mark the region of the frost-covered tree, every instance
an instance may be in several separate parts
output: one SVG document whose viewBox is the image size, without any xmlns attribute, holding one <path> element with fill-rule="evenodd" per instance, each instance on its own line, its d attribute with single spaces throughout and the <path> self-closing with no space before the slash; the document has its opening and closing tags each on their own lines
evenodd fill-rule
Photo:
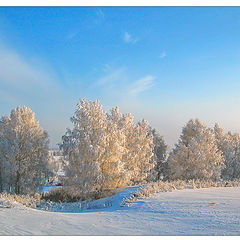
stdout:
<svg viewBox="0 0 240 240">
<path fill-rule="evenodd" d="M 66 185 L 70 192 L 75 192 L 83 197 L 88 197 L 95 192 L 121 187 L 145 180 L 153 167 L 153 163 L 152 159 L 153 153 L 153 139 L 148 130 L 149 126 L 145 120 L 141 121 L 137 124 L 133 124 L 133 116 L 130 114 L 121 114 L 118 107 L 111 109 L 110 113 L 106 113 L 103 109 L 98 100 L 94 101 L 87 101 L 82 99 L 78 105 L 74 115 L 71 119 L 74 125 L 72 130 L 68 129 L 66 134 L 63 137 L 63 142 L 60 147 L 63 149 L 65 158 L 68 163 L 66 167 L 66 174 L 67 176 Z"/>
<path fill-rule="evenodd" d="M 124 116 L 128 119 L 128 127 L 126 127 L 127 144 L 126 145 L 127 151 L 127 155 L 125 156 L 125 160 L 128 173 L 130 180 L 133 184 L 140 183 L 149 179 L 155 178 L 151 176 L 152 171 L 155 166 L 153 158 L 153 152 L 154 148 L 153 141 L 153 137 L 150 131 L 149 132 L 150 126 L 146 120 L 140 120 L 135 126 L 132 122 L 133 119 L 131 115 Z"/>
<path fill-rule="evenodd" d="M 229 132 L 225 134 L 223 129 L 216 123 L 213 130 L 215 136 L 219 151 L 221 152 L 224 159 L 224 162 L 225 166 L 222 170 L 222 178 L 231 180 L 235 178 L 240 178 L 240 135 L 236 133 L 234 135 L 230 132 Z"/>
<path fill-rule="evenodd" d="M 225 135 L 224 142 L 223 155 L 224 159 L 225 167 L 222 171 L 222 177 L 230 180 L 238 178 L 236 179 L 239 179 L 240 177 L 240 135 L 236 133 L 234 134 L 233 134 L 230 132 L 229 132 Z"/>
<path fill-rule="evenodd" d="M 10 120 L 8 116 L 2 116 L 0 120 L 0 192 L 2 192 L 3 191 L 5 186 L 6 186 L 7 180 L 9 181 L 10 169 L 7 152 L 8 153 L 10 153 L 9 150 L 10 147 L 8 139 L 12 137 L 10 135 L 7 139 L 4 133 L 7 131 L 6 127 L 9 121 Z"/>
<path fill-rule="evenodd" d="M 63 153 L 68 163 L 66 167 L 66 172 L 67 180 L 65 184 L 71 193 L 79 194 L 84 197 L 89 197 L 89 194 L 100 191 L 102 188 L 104 178 L 101 166 L 104 160 L 104 156 L 106 147 L 106 138 L 107 118 L 106 114 L 103 110 L 102 105 L 100 105 L 98 100 L 94 101 L 87 101 L 81 98 L 74 115 L 71 119 L 73 126 L 73 130 L 68 129 L 66 133 L 62 138 L 63 142 L 60 147 L 63 149 Z"/>
<path fill-rule="evenodd" d="M 101 167 L 103 173 L 104 179 L 104 188 L 112 189 L 120 187 L 126 186 L 127 184 L 125 164 L 123 161 L 123 155 L 125 154 L 126 150 L 125 146 L 126 138 L 124 131 L 123 116 L 120 112 L 118 107 L 111 109 L 109 114 L 107 114 L 106 144 L 103 161 Z"/>
<path fill-rule="evenodd" d="M 170 154 L 168 158 L 169 172 L 170 170 L 169 177 L 172 179 L 210 179 L 214 180 L 219 179 L 221 174 L 221 170 L 223 166 L 223 160 L 221 152 L 220 153 L 218 149 L 215 140 L 215 136 L 213 132 L 209 129 L 200 121 L 198 119 L 194 120 L 191 119 L 186 125 L 183 129 L 179 140 L 175 147 Z"/>
<path fill-rule="evenodd" d="M 167 158 L 167 146 L 164 140 L 163 135 L 162 137 L 156 129 L 150 129 L 151 133 L 153 136 L 154 154 L 154 159 L 156 162 L 156 164 L 155 169 L 157 174 L 156 179 L 157 180 L 163 179 L 167 179 L 168 175 L 168 170 L 167 161 L 166 156 Z"/>
<path fill-rule="evenodd" d="M 223 129 L 216 123 L 213 130 L 215 136 L 219 151 L 222 152 L 222 157 L 223 155 L 225 167 L 222 170 L 222 178 L 231 180 L 235 178 L 240 178 L 240 135 L 236 133 L 232 134 L 234 133 L 229 132 L 225 134 Z"/>
<path fill-rule="evenodd" d="M 224 150 L 225 140 L 225 135 L 224 130 L 220 127 L 218 123 L 217 122 L 214 126 L 213 131 L 215 136 L 215 140 L 218 148 L 220 152 L 222 152 L 223 154 Z"/>
<path fill-rule="evenodd" d="M 111 109 L 110 114 L 107 114 L 107 143 L 106 152 L 107 154 L 104 158 L 104 164 L 106 170 L 105 179 L 109 179 L 108 184 L 111 188 L 122 187 L 127 185 L 131 185 L 135 183 L 139 183 L 151 177 L 153 166 L 154 168 L 153 153 L 153 139 L 152 134 L 149 130 L 149 125 L 146 120 L 142 120 L 135 124 L 133 122 L 133 116 L 130 114 L 121 114 L 118 107 Z"/>
<path fill-rule="evenodd" d="M 31 109 L 25 106 L 23 107 L 18 107 L 12 110 L 11 115 L 2 117 L 0 123 L 0 150 L 1 172 L 1 186 L 2 190 L 6 190 L 18 194 L 36 192 L 46 180 L 49 170 L 48 169 L 48 144 L 49 142 L 47 133 L 39 126 L 39 122 L 35 120 L 35 116 Z"/>
</svg>

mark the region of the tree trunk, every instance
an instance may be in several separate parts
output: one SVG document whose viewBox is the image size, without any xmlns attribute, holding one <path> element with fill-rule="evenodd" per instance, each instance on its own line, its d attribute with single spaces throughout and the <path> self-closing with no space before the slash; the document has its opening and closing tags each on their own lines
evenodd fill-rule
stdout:
<svg viewBox="0 0 240 240">
<path fill-rule="evenodd" d="M 2 176 L 2 169 L 0 165 L 0 192 L 4 191 L 3 190 Z"/>
<path fill-rule="evenodd" d="M 20 175 L 18 170 L 17 173 L 15 184 L 15 192 L 16 194 L 20 194 Z"/>
</svg>

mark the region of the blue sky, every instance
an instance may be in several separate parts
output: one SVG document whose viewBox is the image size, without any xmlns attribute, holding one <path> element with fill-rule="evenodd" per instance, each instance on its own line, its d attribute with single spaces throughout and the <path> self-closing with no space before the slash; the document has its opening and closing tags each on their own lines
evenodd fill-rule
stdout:
<svg viewBox="0 0 240 240">
<path fill-rule="evenodd" d="M 75 7 L 0 7 L 0 115 L 9 114 L 12 109 L 19 105 L 29 106 L 35 113 L 40 123 L 49 133 L 52 146 L 60 142 L 66 128 L 71 126 L 69 118 L 73 115 L 76 105 L 80 98 L 85 98 L 91 100 L 99 99 L 104 106 L 106 110 L 117 105 L 123 113 L 132 112 L 137 120 L 144 118 L 164 136 L 167 143 L 171 145 L 176 142 L 183 126 L 189 119 L 197 117 L 211 127 L 216 121 L 227 131 L 240 131 L 240 49 L 239 45 L 240 33 L 240 7 Z"/>
</svg>

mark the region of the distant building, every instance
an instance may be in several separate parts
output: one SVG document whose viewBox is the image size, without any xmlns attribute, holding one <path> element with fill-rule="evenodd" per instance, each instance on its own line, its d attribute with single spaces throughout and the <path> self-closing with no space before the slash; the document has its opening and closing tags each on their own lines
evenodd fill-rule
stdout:
<svg viewBox="0 0 240 240">
<path fill-rule="evenodd" d="M 53 174 L 53 176 L 49 178 L 49 183 L 58 184 L 60 181 L 61 183 L 62 177 L 63 179 L 65 175 L 64 170 L 63 152 L 60 150 L 56 150 L 53 149 L 49 150 L 49 165 L 51 170 Z"/>
</svg>

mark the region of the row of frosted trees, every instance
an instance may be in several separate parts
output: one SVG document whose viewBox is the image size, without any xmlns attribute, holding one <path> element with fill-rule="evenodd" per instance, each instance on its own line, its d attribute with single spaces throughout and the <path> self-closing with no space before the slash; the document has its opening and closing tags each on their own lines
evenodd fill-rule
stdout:
<svg viewBox="0 0 240 240">
<path fill-rule="evenodd" d="M 132 114 L 122 114 L 117 107 L 105 112 L 99 101 L 87 101 L 82 99 L 77 106 L 75 113 L 71 120 L 74 128 L 67 130 L 60 145 L 64 155 L 65 173 L 64 190 L 87 198 L 93 193 L 101 191 L 159 180 L 192 179 L 205 179 L 218 180 L 222 178 L 231 180 L 240 177 L 240 138 L 239 134 L 226 133 L 216 124 L 213 129 L 207 127 L 197 119 L 191 120 L 183 127 L 181 136 L 173 149 L 167 153 L 167 147 L 162 136 L 156 130 L 151 128 L 145 119 L 135 123 Z M 31 193 L 39 190 L 51 173 L 48 158 L 48 135 L 39 125 L 30 109 L 26 107 L 13 109 L 10 116 L 3 116 L 0 120 L 0 190 L 17 193 Z"/>
<path fill-rule="evenodd" d="M 191 120 L 183 127 L 181 136 L 174 148 L 170 153 L 167 159 L 168 173 L 166 176 L 169 179 L 207 179 L 218 180 L 222 178 L 226 180 L 240 179 L 240 135 L 236 133 L 233 134 L 229 132 L 225 134 L 222 128 L 216 123 L 213 129 L 206 127 L 201 121 L 197 120 Z"/>
<path fill-rule="evenodd" d="M 156 130 L 151 128 L 146 120 L 142 120 L 136 123 L 134 123 L 132 114 L 121 114 L 118 108 L 114 108 L 107 114 L 98 101 L 89 101 L 81 100 L 77 107 L 75 114 L 71 119 L 73 126 L 72 130 L 69 129 L 63 137 L 63 142 L 60 147 L 62 148 L 67 161 L 66 172 L 67 179 L 66 184 L 70 192 L 74 192 L 84 196 L 94 192 L 115 188 L 144 183 L 158 180 L 193 179 L 212 180 L 216 181 L 222 178 L 231 180 L 240 177 L 240 138 L 239 134 L 233 134 L 229 131 L 226 135 L 217 123 L 213 129 L 209 128 L 197 119 L 191 120 L 183 127 L 181 136 L 173 149 L 167 155 L 167 147 L 163 139 Z"/>
</svg>

